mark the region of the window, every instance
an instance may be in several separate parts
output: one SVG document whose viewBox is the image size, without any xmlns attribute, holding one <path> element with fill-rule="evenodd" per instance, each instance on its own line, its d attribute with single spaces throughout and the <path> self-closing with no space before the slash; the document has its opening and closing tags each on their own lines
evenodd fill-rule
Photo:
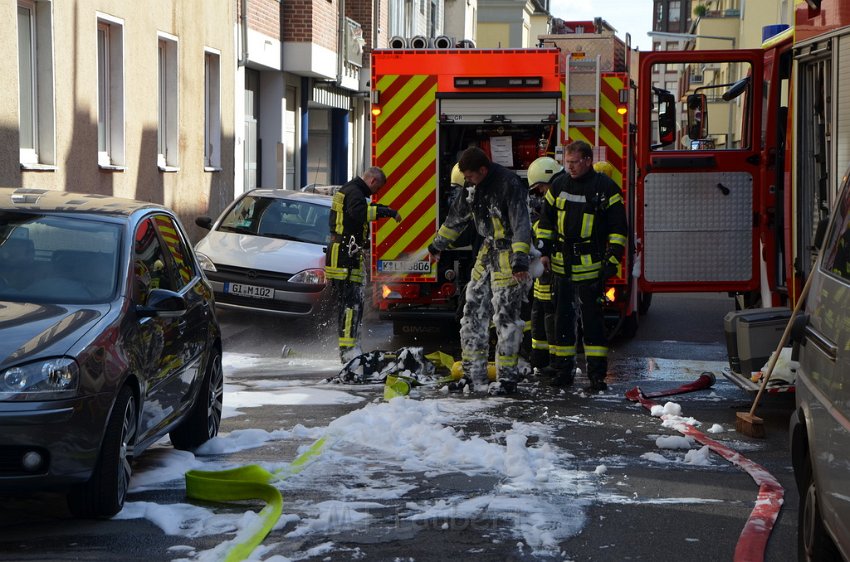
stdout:
<svg viewBox="0 0 850 562">
<path fill-rule="evenodd" d="M 52 4 L 47 1 L 22 0 L 18 4 L 18 49 L 19 97 L 20 162 L 25 166 L 50 165 L 55 164 L 54 120 L 53 111 Z"/>
<path fill-rule="evenodd" d="M 824 251 L 822 268 L 846 280 L 850 280 L 850 189 L 846 185 L 836 205 L 836 211 Z"/>
<path fill-rule="evenodd" d="M 160 33 L 158 43 L 158 111 L 157 164 L 161 170 L 176 168 L 179 164 L 178 143 L 178 68 L 177 43 L 176 38 Z"/>
<path fill-rule="evenodd" d="M 404 24 L 405 4 L 405 0 L 390 0 L 389 7 L 389 19 L 390 37 L 395 36 L 405 36 L 406 30 Z"/>
<path fill-rule="evenodd" d="M 165 254 L 167 267 L 170 277 L 170 284 L 174 291 L 180 291 L 192 281 L 195 275 L 195 268 L 191 253 L 178 228 L 170 217 L 163 215 L 155 215 L 154 220 L 161 237 L 165 244 Z"/>
<path fill-rule="evenodd" d="M 204 166 L 208 168 L 219 169 L 221 165 L 221 111 L 220 88 L 220 54 L 208 51 L 205 54 L 205 133 Z"/>
<path fill-rule="evenodd" d="M 680 0 L 674 0 L 670 2 L 668 9 L 669 11 L 669 23 L 676 23 L 680 21 L 681 4 Z"/>
<path fill-rule="evenodd" d="M 99 15 L 97 27 L 97 70 L 98 106 L 98 163 L 103 167 L 119 167 L 125 164 L 124 145 L 123 68 L 123 27 L 122 22 Z"/>
<path fill-rule="evenodd" d="M 414 0 L 404 0 L 403 20 L 404 30 L 404 36 L 409 39 L 416 35 L 415 24 L 415 11 Z"/>
<path fill-rule="evenodd" d="M 135 235 L 134 270 L 135 279 L 134 288 L 134 298 L 138 303 L 145 304 L 150 290 L 159 288 L 170 290 L 178 289 L 173 282 L 173 278 L 166 269 L 167 263 L 164 252 L 152 220 L 147 218 L 138 226 Z"/>
<path fill-rule="evenodd" d="M 752 90 L 751 81 L 738 79 L 751 75 L 752 69 L 747 61 L 725 61 L 708 63 L 687 63 L 659 62 L 654 65 L 653 72 L 663 65 L 667 71 L 678 69 L 682 80 L 674 81 L 670 75 L 664 82 L 664 88 L 680 97 L 681 103 L 676 104 L 677 113 L 676 122 L 680 124 L 680 135 L 676 142 L 662 146 L 653 146 L 651 150 L 748 150 L 757 139 L 752 138 L 750 105 L 749 100 Z M 691 130 L 698 115 L 701 126 Z M 691 138 L 690 130 L 698 131 L 698 138 Z M 687 102 L 698 104 L 692 107 Z"/>
</svg>

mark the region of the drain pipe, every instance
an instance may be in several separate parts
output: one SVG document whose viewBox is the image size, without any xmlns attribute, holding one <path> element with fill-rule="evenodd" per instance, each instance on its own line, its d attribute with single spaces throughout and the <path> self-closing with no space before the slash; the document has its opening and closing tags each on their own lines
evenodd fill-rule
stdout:
<svg viewBox="0 0 850 562">
<path fill-rule="evenodd" d="M 247 37 L 248 33 L 247 6 L 248 0 L 241 0 L 241 23 L 241 51 L 240 56 L 236 64 L 243 67 L 247 65 L 248 59 L 248 41 Z"/>
<path fill-rule="evenodd" d="M 345 28 L 346 24 L 345 9 L 345 0 L 338 0 L 339 6 L 339 18 L 338 41 L 336 86 L 342 87 L 343 67 L 343 63 L 345 48 Z"/>
</svg>

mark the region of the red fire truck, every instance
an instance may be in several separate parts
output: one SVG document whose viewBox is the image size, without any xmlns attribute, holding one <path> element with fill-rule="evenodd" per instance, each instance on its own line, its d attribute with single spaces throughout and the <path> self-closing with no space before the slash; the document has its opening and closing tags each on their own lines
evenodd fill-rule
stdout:
<svg viewBox="0 0 850 562">
<path fill-rule="evenodd" d="M 638 90 L 638 107 L 634 233 L 636 274 L 641 292 L 727 291 L 742 310 L 795 305 L 817 252 L 818 229 L 825 226 L 844 172 L 850 162 L 850 121 L 843 113 L 850 105 L 850 82 L 842 79 L 842 69 L 850 68 L 850 14 L 845 3 L 837 0 L 812 0 L 798 3 L 794 26 L 767 26 L 760 49 L 641 53 L 639 81 L 644 84 L 663 71 L 676 70 L 684 85 L 664 108 L 659 107 L 657 96 Z M 658 142 L 662 132 L 673 142 Z M 740 375 L 749 384 L 750 371 Z"/>
<path fill-rule="evenodd" d="M 428 262 L 426 249 L 446 215 L 452 198 L 459 195 L 450 183 L 451 170 L 464 148 L 479 145 L 495 161 L 525 176 L 527 168 L 538 156 L 549 155 L 560 159 L 562 146 L 573 139 L 584 139 L 597 149 L 597 158 L 611 162 L 617 168 L 617 180 L 628 195 L 631 159 L 628 135 L 629 82 L 626 65 L 628 48 L 609 29 L 596 31 L 592 26 L 579 35 L 540 37 L 544 47 L 531 49 L 385 49 L 372 52 L 372 162 L 384 169 L 389 181 L 380 195 L 380 202 L 400 210 L 404 218 L 402 225 L 384 224 L 373 230 L 371 255 L 374 301 L 382 318 L 392 320 L 396 333 L 439 333 L 457 314 L 459 300 L 474 258 L 471 237 L 457 242 L 451 250 L 444 252 L 436 268 Z M 608 288 L 615 331 L 628 322 L 631 329 L 636 327 L 637 294 L 631 294 L 631 265 L 629 261 Z"/>
<path fill-rule="evenodd" d="M 850 106 L 850 84 L 839 79 L 837 71 L 850 63 L 850 12 L 837 0 L 810 1 L 797 6 L 795 27 L 772 34 L 784 26 L 771 26 L 761 49 L 717 51 L 675 51 L 640 53 L 640 83 L 648 83 L 659 68 L 677 69 L 685 84 L 684 93 L 659 110 L 658 98 L 643 91 L 638 93 L 638 112 L 635 245 L 640 290 L 647 292 L 729 291 L 744 308 L 793 304 L 814 258 L 815 231 L 828 215 L 841 177 L 850 160 L 850 120 L 844 118 L 842 109 Z M 674 143 L 658 143 L 659 128 L 676 138 Z"/>
</svg>

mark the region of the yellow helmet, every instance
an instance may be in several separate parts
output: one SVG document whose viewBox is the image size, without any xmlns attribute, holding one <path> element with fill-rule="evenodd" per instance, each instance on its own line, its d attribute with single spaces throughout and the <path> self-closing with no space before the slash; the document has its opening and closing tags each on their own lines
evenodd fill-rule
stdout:
<svg viewBox="0 0 850 562">
<path fill-rule="evenodd" d="M 465 182 L 464 176 L 457 163 L 456 163 L 452 169 L 451 174 L 451 183 L 454 185 L 464 186 Z"/>
<path fill-rule="evenodd" d="M 533 187 L 537 184 L 542 183 L 550 183 L 553 176 L 564 171 L 563 166 L 553 158 L 549 157 L 539 157 L 530 164 L 527 171 L 527 178 L 529 187 Z"/>
<path fill-rule="evenodd" d="M 598 172 L 602 173 L 606 175 L 610 178 L 614 178 L 613 177 L 615 170 L 614 166 L 610 163 L 606 161 L 598 161 L 593 164 L 593 168 Z"/>
</svg>

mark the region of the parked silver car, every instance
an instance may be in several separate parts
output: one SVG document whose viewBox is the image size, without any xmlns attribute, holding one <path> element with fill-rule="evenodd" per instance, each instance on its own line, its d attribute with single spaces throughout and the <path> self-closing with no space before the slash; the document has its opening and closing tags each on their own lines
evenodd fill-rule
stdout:
<svg viewBox="0 0 850 562">
<path fill-rule="evenodd" d="M 271 189 L 255 189 L 243 194 L 232 203 L 214 223 L 210 217 L 198 217 L 196 224 L 211 231 L 195 246 L 199 261 L 213 287 L 217 307 L 258 311 L 291 316 L 307 316 L 324 312 L 328 309 L 330 291 L 324 275 L 325 251 L 329 236 L 329 217 L 332 198 L 326 195 Z"/>
<path fill-rule="evenodd" d="M 799 363 L 796 381 L 796 410 L 791 420 L 790 434 L 792 459 L 800 496 L 798 527 L 799 559 L 809 561 L 841 560 L 850 558 L 850 223 L 850 171 L 848 171 L 836 203 L 820 254 L 811 274 L 812 278 L 804 313 L 795 324 L 792 334 L 797 348 Z"/>
</svg>

